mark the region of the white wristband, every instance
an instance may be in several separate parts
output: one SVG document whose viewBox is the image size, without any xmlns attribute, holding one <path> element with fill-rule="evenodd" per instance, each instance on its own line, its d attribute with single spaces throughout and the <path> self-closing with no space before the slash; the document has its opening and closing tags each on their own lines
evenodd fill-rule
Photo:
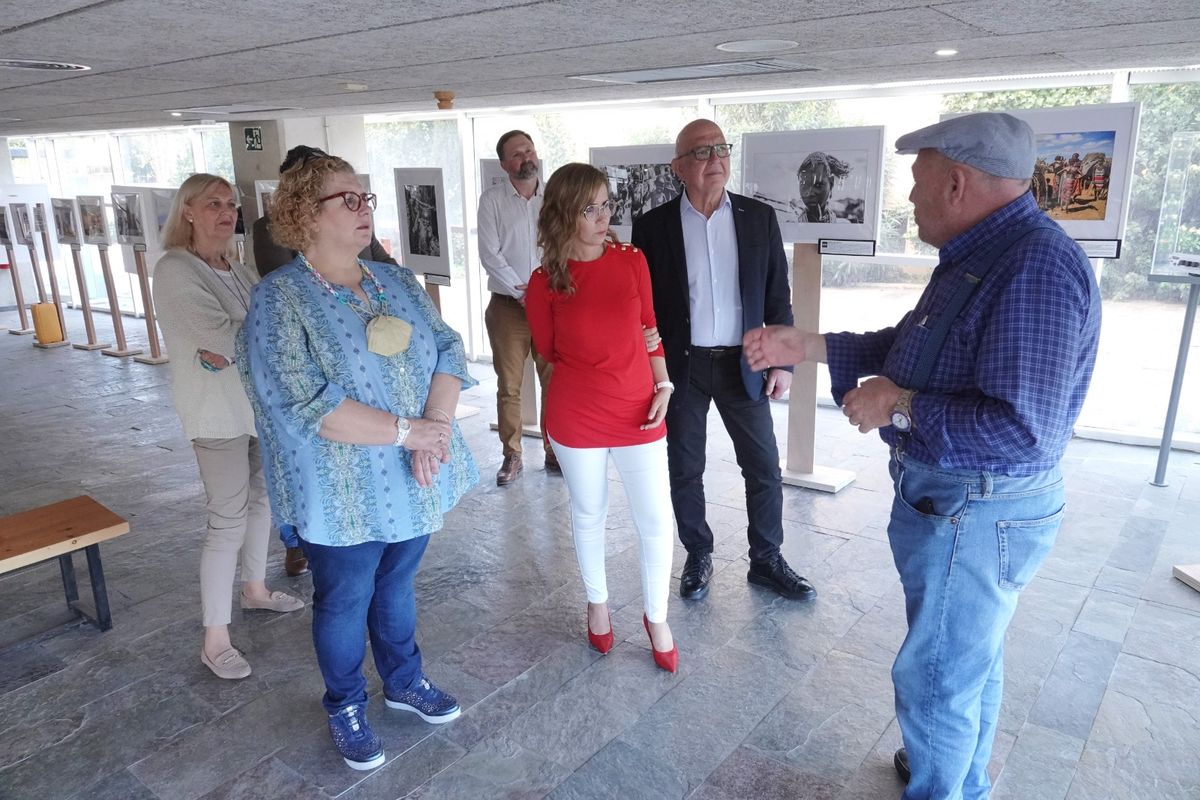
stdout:
<svg viewBox="0 0 1200 800">
<path fill-rule="evenodd" d="M 670 380 L 654 383 L 654 388 L 656 392 L 663 389 L 666 389 L 672 393 L 674 392 L 674 385 Z"/>
<path fill-rule="evenodd" d="M 411 423 L 406 417 L 397 416 L 396 421 L 396 435 L 393 445 L 398 448 L 403 447 L 411 430 Z"/>
</svg>

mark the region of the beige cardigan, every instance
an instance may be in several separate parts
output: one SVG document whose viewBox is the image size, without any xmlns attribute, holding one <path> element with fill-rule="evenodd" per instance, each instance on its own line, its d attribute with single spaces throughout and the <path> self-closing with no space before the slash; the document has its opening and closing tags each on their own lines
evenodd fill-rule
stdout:
<svg viewBox="0 0 1200 800">
<path fill-rule="evenodd" d="M 173 400 L 187 439 L 208 438 L 230 439 L 243 435 L 256 436 L 254 417 L 236 367 L 232 365 L 218 372 L 209 372 L 201 364 L 197 351 L 205 350 L 222 355 L 233 362 L 236 339 L 246 315 L 246 309 L 209 265 L 185 249 L 171 249 L 159 259 L 153 274 L 153 301 L 170 359 Z M 231 267 L 247 289 L 259 280 L 244 264 L 234 261 Z"/>
</svg>

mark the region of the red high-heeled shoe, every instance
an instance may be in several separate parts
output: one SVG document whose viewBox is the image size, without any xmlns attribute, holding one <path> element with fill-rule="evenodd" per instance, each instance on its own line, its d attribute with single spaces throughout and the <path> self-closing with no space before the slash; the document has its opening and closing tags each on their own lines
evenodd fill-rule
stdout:
<svg viewBox="0 0 1200 800">
<path fill-rule="evenodd" d="M 644 626 L 651 643 L 651 647 L 654 661 L 659 668 L 672 673 L 676 672 L 678 661 L 678 648 L 676 643 L 670 651 L 660 651 L 654 648 L 653 639 L 650 632 L 648 619 L 644 613 L 643 618 Z"/>
<path fill-rule="evenodd" d="M 590 618 L 588 622 L 588 638 L 592 647 L 602 654 L 606 654 L 614 647 L 614 638 L 610 613 L 609 618 L 610 631 L 604 634 L 597 634 L 592 631 L 590 627 Z"/>
</svg>

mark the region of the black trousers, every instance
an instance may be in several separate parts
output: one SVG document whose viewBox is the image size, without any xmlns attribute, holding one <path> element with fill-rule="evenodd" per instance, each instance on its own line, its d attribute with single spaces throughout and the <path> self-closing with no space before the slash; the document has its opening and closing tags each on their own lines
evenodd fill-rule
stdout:
<svg viewBox="0 0 1200 800">
<path fill-rule="evenodd" d="M 779 455 L 767 396 L 752 401 L 747 395 L 740 371 L 741 348 L 701 348 L 691 347 L 689 385 L 672 398 L 666 418 L 671 495 L 681 543 L 690 554 L 707 554 L 713 551 L 713 534 L 706 521 L 703 479 L 706 463 L 706 426 L 710 404 L 715 404 L 733 444 L 737 461 L 745 481 L 748 519 L 749 558 L 755 562 L 767 561 L 777 553 L 783 540 L 782 513 L 782 486 Z"/>
</svg>

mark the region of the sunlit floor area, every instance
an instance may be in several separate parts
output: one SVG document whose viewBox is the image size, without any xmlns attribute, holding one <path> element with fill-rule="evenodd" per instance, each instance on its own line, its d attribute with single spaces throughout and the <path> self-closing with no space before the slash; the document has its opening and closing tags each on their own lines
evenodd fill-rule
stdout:
<svg viewBox="0 0 1200 800">
<path fill-rule="evenodd" d="M 570 539 L 567 492 L 561 478 L 544 472 L 538 442 L 526 439 L 526 473 L 508 488 L 493 484 L 501 453 L 493 431 L 495 381 L 488 365 L 472 366 L 481 383 L 462 398 L 482 412 L 460 421 L 484 478 L 433 537 L 417 581 L 418 637 L 429 676 L 461 700 L 463 716 L 441 727 L 384 707 L 372 666 L 369 716 L 384 743 L 388 761 L 372 773 L 348 770 L 329 742 L 310 630 L 311 608 L 283 615 L 235 609 L 231 635 L 254 669 L 247 680 L 220 681 L 200 661 L 198 558 L 205 525 L 204 496 L 193 454 L 170 404 L 168 369 L 69 348 L 36 350 L 29 336 L 0 335 L 0 516 L 87 493 L 130 522 L 132 532 L 100 546 L 115 627 L 103 633 L 69 613 L 54 561 L 0 575 L 0 798 L 118 800 L 393 798 L 644 798 L 876 800 L 901 796 L 891 754 L 899 745 L 889 668 L 905 630 L 903 599 L 885 535 L 891 496 L 884 447 L 875 435 L 862 436 L 831 408 L 818 411 L 818 463 L 855 471 L 856 481 L 835 496 L 785 486 L 785 556 L 821 593 L 812 604 L 798 605 L 747 583 L 744 492 L 730 444 L 713 413 L 705 479 L 710 523 L 717 536 L 713 590 L 700 602 L 671 599 L 669 618 L 681 654 L 678 674 L 656 670 L 643 628 L 636 541 L 618 478 L 611 472 L 608 576 L 617 646 L 603 657 L 586 645 L 583 591 Z M 992 764 L 996 800 L 1193 800 L 1200 795 L 1200 594 L 1171 577 L 1172 564 L 1200 564 L 1200 455 L 1174 452 L 1165 488 L 1150 486 L 1157 450 L 1075 439 L 1067 451 L 1068 513 L 1056 547 L 1022 599 L 1007 640 L 1005 701 Z M 282 545 L 272 541 L 267 584 L 311 599 L 311 580 L 285 576 Z M 145 342 L 144 323 L 126 319 L 131 340 Z M 786 437 L 786 404 L 775 405 L 777 432 Z M 70 334 L 82 338 L 81 316 L 67 312 Z M 82 555 L 75 556 L 83 596 L 89 593 Z M 0 325 L 16 325 L 16 313 L 1 312 Z M 106 318 L 96 316 L 102 337 L 112 336 Z"/>
</svg>

